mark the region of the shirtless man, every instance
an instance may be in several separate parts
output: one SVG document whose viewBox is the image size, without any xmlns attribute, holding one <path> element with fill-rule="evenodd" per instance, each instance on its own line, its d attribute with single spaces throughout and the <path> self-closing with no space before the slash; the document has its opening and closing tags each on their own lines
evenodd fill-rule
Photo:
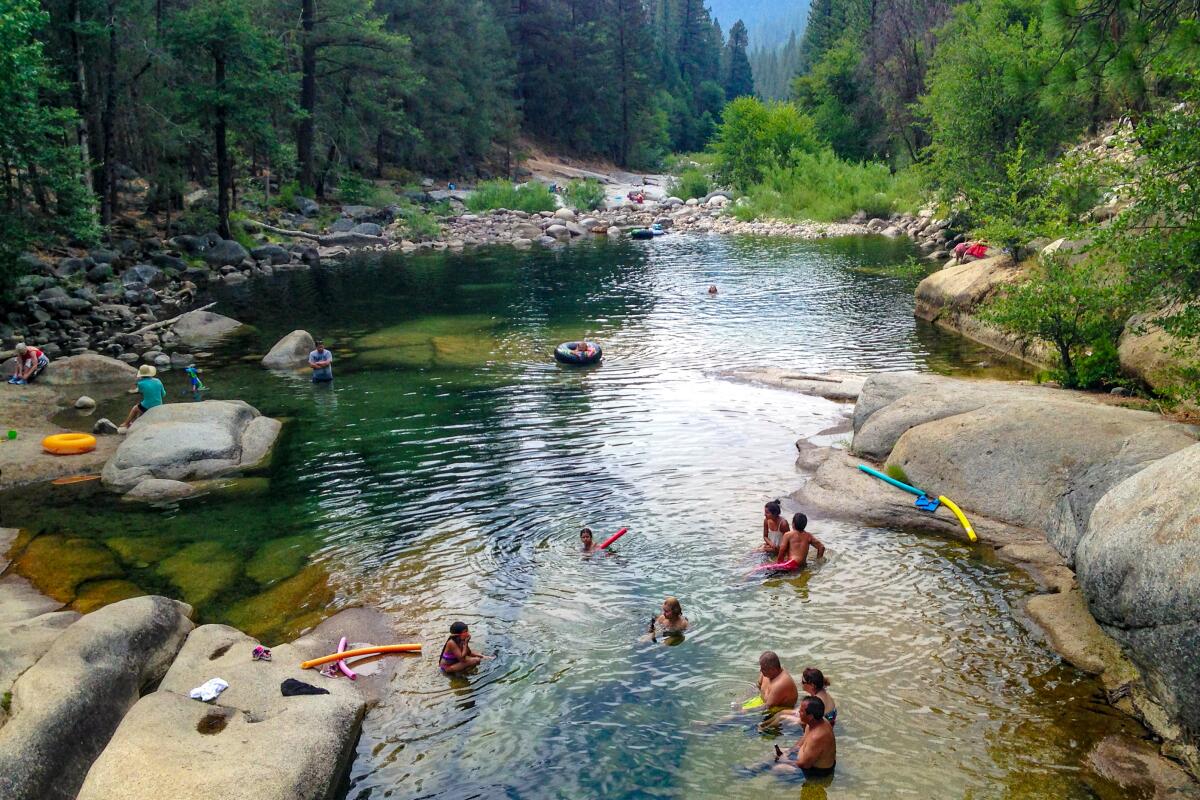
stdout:
<svg viewBox="0 0 1200 800">
<path fill-rule="evenodd" d="M 782 569 L 786 565 L 786 569 L 800 569 L 807 566 L 807 559 L 810 547 L 815 547 L 817 551 L 817 558 L 824 558 L 825 545 L 813 535 L 805 530 L 807 523 L 807 516 L 802 513 L 796 513 L 793 517 L 791 530 L 783 535 L 778 552 L 778 563 Z"/>
<path fill-rule="evenodd" d="M 832 776 L 836 765 L 836 741 L 833 728 L 824 717 L 825 711 L 824 704 L 818 697 L 806 696 L 800 703 L 800 720 L 804 727 L 804 735 L 794 748 L 794 759 L 790 751 L 788 758 L 776 766 L 777 770 L 790 771 L 797 767 L 803 772 L 806 779 Z M 782 751 L 776 746 L 776 762 L 784 755 Z"/>
<path fill-rule="evenodd" d="M 798 698 L 798 692 L 795 681 L 787 671 L 783 669 L 777 653 L 766 650 L 759 658 L 760 674 L 757 684 L 765 708 L 794 708 Z"/>
</svg>

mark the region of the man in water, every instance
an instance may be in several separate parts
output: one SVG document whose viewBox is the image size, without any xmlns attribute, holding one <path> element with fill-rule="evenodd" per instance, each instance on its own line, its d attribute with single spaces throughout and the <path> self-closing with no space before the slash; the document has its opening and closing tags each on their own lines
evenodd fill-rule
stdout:
<svg viewBox="0 0 1200 800">
<path fill-rule="evenodd" d="M 764 651 L 759 659 L 760 673 L 757 685 L 765 707 L 779 709 L 795 707 L 798 697 L 797 685 L 791 675 L 783 669 L 778 655 L 772 651 Z"/>
<path fill-rule="evenodd" d="M 799 768 L 804 774 L 805 778 L 827 777 L 833 775 L 836 764 L 836 741 L 833 728 L 824 717 L 825 709 L 823 701 L 814 696 L 806 696 L 800 703 L 799 714 L 801 723 L 804 727 L 804 734 L 794 749 L 794 759 L 789 751 L 789 757 L 777 765 L 776 769 L 790 771 L 794 768 Z M 776 746 L 776 762 L 783 756 L 783 752 Z"/>
<path fill-rule="evenodd" d="M 312 370 L 312 382 L 325 382 L 332 381 L 332 353 L 325 348 L 323 340 L 318 339 L 315 343 L 316 349 L 311 352 L 308 357 L 308 364 Z"/>
<path fill-rule="evenodd" d="M 795 570 L 807 566 L 807 559 L 810 548 L 815 547 L 817 551 L 817 558 L 824 558 L 825 545 L 813 535 L 805 530 L 808 521 L 806 515 L 802 513 L 795 513 L 793 517 L 791 530 L 784 534 L 778 549 L 778 564 L 781 569 Z"/>
</svg>

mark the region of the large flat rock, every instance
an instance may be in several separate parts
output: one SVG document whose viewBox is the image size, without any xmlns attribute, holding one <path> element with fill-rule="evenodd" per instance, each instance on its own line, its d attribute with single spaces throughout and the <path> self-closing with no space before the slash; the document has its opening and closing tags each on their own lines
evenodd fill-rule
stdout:
<svg viewBox="0 0 1200 800">
<path fill-rule="evenodd" d="M 332 652 L 340 634 L 355 642 L 390 642 L 394 635 L 382 615 L 357 609 L 332 617 L 307 636 L 293 643 L 274 648 L 272 662 L 251 661 L 250 655 L 257 641 L 224 625 L 204 625 L 193 631 L 159 688 L 136 704 L 91 770 L 78 796 L 79 800 L 159 800 L 167 796 L 201 800 L 324 800 L 333 796 L 347 766 L 369 701 L 389 681 L 390 671 L 361 676 L 358 681 L 324 678 L 316 670 L 299 670 L 299 661 Z M 231 687 L 209 705 L 188 698 L 188 690 L 215 676 L 226 680 Z M 289 677 L 330 690 L 328 695 L 282 697 L 279 685 Z M 390 668 L 395 659 L 386 659 L 379 663 Z"/>
<path fill-rule="evenodd" d="M 1076 551 L 1077 576 L 1094 615 L 1117 640 L 1124 644 L 1158 696 L 1194 735 L 1200 734 L 1200 445 L 1193 445 L 1161 459 L 1111 489 L 1097 502 L 1090 524 Z"/>
<path fill-rule="evenodd" d="M 130 365 L 116 359 L 94 353 L 85 353 L 53 360 L 38 381 L 53 386 L 69 386 L 102 383 L 133 383 L 137 377 L 137 370 Z"/>
<path fill-rule="evenodd" d="M 183 344 L 194 347 L 208 346 L 240 331 L 245 325 L 234 319 L 209 311 L 196 310 L 184 314 L 172 325 L 172 330 Z"/>
<path fill-rule="evenodd" d="M 77 620 L 58 636 L 44 655 L 18 678 L 12 689 L 11 718 L 0 731 L 0 796 L 8 800 L 70 800 L 75 797 L 90 767 L 141 693 L 161 679 L 192 626 L 189 606 L 167 598 L 148 596 L 118 602 Z"/>
<path fill-rule="evenodd" d="M 105 485 L 117 491 L 126 492 L 151 478 L 177 482 L 207 479 L 259 466 L 266 458 L 278 435 L 281 425 L 278 421 L 262 416 L 252 407 L 240 401 L 207 401 L 199 403 L 167 404 L 153 408 L 136 422 L 101 474 Z M 154 487 L 171 487 L 171 484 L 149 484 L 136 495 L 141 499 L 158 499 Z"/>
</svg>

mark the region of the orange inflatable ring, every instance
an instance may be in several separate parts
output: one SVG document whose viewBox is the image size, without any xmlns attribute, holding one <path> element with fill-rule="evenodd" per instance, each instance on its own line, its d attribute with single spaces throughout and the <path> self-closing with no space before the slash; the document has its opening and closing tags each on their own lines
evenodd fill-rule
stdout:
<svg viewBox="0 0 1200 800">
<path fill-rule="evenodd" d="M 81 433 L 65 433 L 45 437 L 42 441 L 42 447 L 46 452 L 57 455 L 71 455 L 87 453 L 95 449 L 96 445 L 96 439 L 93 435 Z"/>
</svg>

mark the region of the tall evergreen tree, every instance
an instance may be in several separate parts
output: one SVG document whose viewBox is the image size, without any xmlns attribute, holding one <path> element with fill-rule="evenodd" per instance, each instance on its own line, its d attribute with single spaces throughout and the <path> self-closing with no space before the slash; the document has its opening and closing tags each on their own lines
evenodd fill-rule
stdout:
<svg viewBox="0 0 1200 800">
<path fill-rule="evenodd" d="M 747 52 L 749 41 L 746 27 L 740 19 L 731 28 L 726 48 L 728 66 L 724 79 L 725 96 L 730 99 L 754 94 L 754 78 Z"/>
</svg>

